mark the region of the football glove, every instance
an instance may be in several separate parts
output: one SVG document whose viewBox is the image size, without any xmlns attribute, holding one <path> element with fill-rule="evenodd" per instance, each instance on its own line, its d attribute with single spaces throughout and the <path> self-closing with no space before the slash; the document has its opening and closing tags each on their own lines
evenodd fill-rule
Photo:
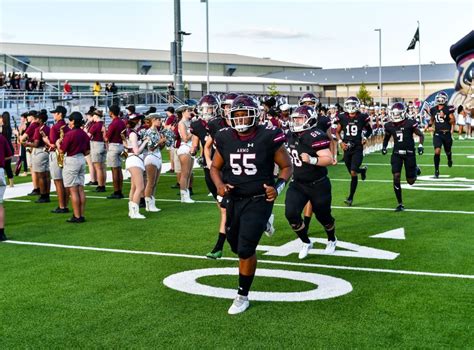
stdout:
<svg viewBox="0 0 474 350">
<path fill-rule="evenodd" d="M 423 155 L 424 151 L 424 149 L 423 145 L 420 144 L 418 147 L 418 153 L 419 155 Z"/>
</svg>

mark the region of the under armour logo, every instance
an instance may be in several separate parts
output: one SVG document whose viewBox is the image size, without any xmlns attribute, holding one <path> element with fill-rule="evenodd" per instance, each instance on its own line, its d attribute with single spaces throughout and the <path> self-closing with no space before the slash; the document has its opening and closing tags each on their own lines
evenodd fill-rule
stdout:
<svg viewBox="0 0 474 350">
<path fill-rule="evenodd" d="M 248 143 L 247 147 L 253 147 L 254 145 L 254 143 Z"/>
</svg>

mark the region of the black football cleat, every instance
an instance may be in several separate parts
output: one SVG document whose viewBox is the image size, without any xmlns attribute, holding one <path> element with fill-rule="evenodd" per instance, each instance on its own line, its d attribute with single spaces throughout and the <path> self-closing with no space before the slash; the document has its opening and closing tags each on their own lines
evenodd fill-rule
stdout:
<svg viewBox="0 0 474 350">
<path fill-rule="evenodd" d="M 435 170 L 435 175 L 434 176 L 435 178 L 439 178 L 439 173 L 440 175 L 439 170 Z"/>
<path fill-rule="evenodd" d="M 422 172 L 421 173 L 421 169 L 417 166 L 416 169 L 416 175 L 419 176 L 420 176 Z"/>
<path fill-rule="evenodd" d="M 365 167 L 360 168 L 360 172 L 362 181 L 365 181 L 366 180 L 367 166 L 363 166 Z"/>
<path fill-rule="evenodd" d="M 353 200 L 348 198 L 344 200 L 344 202 L 347 206 L 351 207 L 349 206 L 352 206 Z"/>
<path fill-rule="evenodd" d="M 395 209 L 395 212 L 401 212 L 405 210 L 405 206 L 404 208 L 403 204 L 399 204 Z"/>
<path fill-rule="evenodd" d="M 449 161 L 448 159 L 448 167 L 450 167 L 450 169 L 453 165 L 453 162 L 451 158 Z"/>
<path fill-rule="evenodd" d="M 7 236 L 3 233 L 0 233 L 0 241 L 4 241 L 8 240 Z"/>
</svg>

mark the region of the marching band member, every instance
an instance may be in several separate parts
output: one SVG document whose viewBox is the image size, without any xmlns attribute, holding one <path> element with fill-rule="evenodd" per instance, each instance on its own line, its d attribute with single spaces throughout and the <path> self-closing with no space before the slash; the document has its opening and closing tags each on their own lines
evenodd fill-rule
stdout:
<svg viewBox="0 0 474 350">
<path fill-rule="evenodd" d="M 3 204 L 3 200 L 6 187 L 5 173 L 4 171 L 5 161 L 12 158 L 13 154 L 12 150 L 9 146 L 6 138 L 0 133 L 0 241 L 6 241 L 7 238 L 4 232 L 4 216 L 5 216 Z"/>
<path fill-rule="evenodd" d="M 144 160 L 147 181 L 145 188 L 145 193 L 146 211 L 153 212 L 157 212 L 161 210 L 155 206 L 155 196 L 154 198 L 157 183 L 160 175 L 162 163 L 161 149 L 165 146 L 166 139 L 160 132 L 162 125 L 162 121 L 160 115 L 156 113 L 152 113 L 145 117 L 145 121 L 151 124 L 149 128 L 144 131 L 144 138 L 149 140 L 147 144 L 147 154 Z"/>
<path fill-rule="evenodd" d="M 95 171 L 98 184 L 97 189 L 96 187 L 95 192 L 106 192 L 106 173 L 105 166 L 106 154 L 106 150 L 104 140 L 105 128 L 103 120 L 103 112 L 99 110 L 95 110 L 93 114 L 92 119 L 92 124 L 87 132 L 90 138 L 91 150 L 90 157 L 93 167 Z"/>
<path fill-rule="evenodd" d="M 30 147 L 26 146 L 26 142 L 33 139 L 34 134 L 37 127 L 39 126 L 35 119 L 37 114 L 37 110 L 30 110 L 27 115 L 27 120 L 29 125 L 23 134 L 20 138 L 20 143 L 24 146 L 26 150 L 27 164 L 31 171 L 33 187 L 33 191 L 27 195 L 29 196 L 40 195 L 40 191 L 36 174 L 33 168 L 33 155 L 32 151 Z"/>
<path fill-rule="evenodd" d="M 128 156 L 125 163 L 126 168 L 130 174 L 131 186 L 129 196 L 129 217 L 132 219 L 144 219 L 147 218 L 139 213 L 139 206 L 141 195 L 144 189 L 144 174 L 145 168 L 143 156 L 143 152 L 148 143 L 148 139 L 142 140 L 138 132 L 141 126 L 141 116 L 135 114 L 130 116 L 127 122 L 127 129 L 126 142 Z"/>
<path fill-rule="evenodd" d="M 50 189 L 51 181 L 49 171 L 50 171 L 49 164 L 49 153 L 47 152 L 47 148 L 43 138 L 46 138 L 50 131 L 49 127 L 45 124 L 48 118 L 46 110 L 42 110 L 38 115 L 37 113 L 35 120 L 38 126 L 35 130 L 32 140 L 25 145 L 33 148 L 32 166 L 37 178 L 40 191 L 40 198 L 35 201 L 35 203 L 50 203 Z"/>
<path fill-rule="evenodd" d="M 62 106 L 57 106 L 52 112 L 55 123 L 49 133 L 49 137 L 44 139 L 45 143 L 49 146 L 50 175 L 55 184 L 58 201 L 58 207 L 50 212 L 55 213 L 69 213 L 69 209 L 67 208 L 68 196 L 65 189 L 63 181 L 63 165 L 64 158 L 60 155 L 58 146 L 56 145 L 61 143 L 66 133 L 70 130 L 63 118 L 68 114 L 66 108 Z"/>
<path fill-rule="evenodd" d="M 64 186 L 69 190 L 71 197 L 71 201 L 73 209 L 73 216 L 66 222 L 73 223 L 82 223 L 86 221 L 84 216 L 86 200 L 84 189 L 86 166 L 85 156 L 90 153 L 90 141 L 88 135 L 80 128 L 83 124 L 83 115 L 79 112 L 73 112 L 69 117 L 69 127 L 71 130 L 65 135 L 60 147 L 60 152 L 65 156 L 64 160 L 63 175 Z"/>
<path fill-rule="evenodd" d="M 86 156 L 86 160 L 89 171 L 90 181 L 85 185 L 90 186 L 98 186 L 98 184 L 96 172 L 91 159 L 91 155 L 90 154 Z M 94 124 L 95 123 L 93 119 L 94 113 L 97 109 L 93 106 L 91 106 L 86 114 L 85 113 L 86 118 L 86 122 L 84 126 L 83 125 L 83 129 L 88 135 L 90 130 L 90 129 Z"/>
<path fill-rule="evenodd" d="M 114 191 L 112 195 L 108 196 L 107 199 L 120 199 L 124 198 L 122 193 L 123 183 L 122 162 L 121 155 L 124 150 L 124 147 L 122 139 L 122 132 L 124 132 L 126 128 L 125 123 L 120 118 L 120 107 L 117 105 L 111 105 L 109 108 L 109 114 L 112 120 L 112 121 L 108 127 L 106 134 L 106 142 L 108 143 L 107 158 L 107 166 L 111 167 Z"/>
</svg>

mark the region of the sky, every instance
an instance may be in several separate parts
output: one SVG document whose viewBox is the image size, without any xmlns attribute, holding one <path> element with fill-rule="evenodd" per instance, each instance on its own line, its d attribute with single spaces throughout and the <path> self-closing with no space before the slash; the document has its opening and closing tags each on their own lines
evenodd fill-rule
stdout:
<svg viewBox="0 0 474 350">
<path fill-rule="evenodd" d="M 450 63 L 449 47 L 474 28 L 474 1 L 470 0 L 303 0 L 209 0 L 210 52 L 231 53 L 305 64 L 316 67 L 333 68 L 379 66 L 379 34 L 373 29 L 382 28 L 382 66 L 418 64 L 418 45 L 416 50 L 406 51 L 420 20 L 421 60 L 423 64 L 434 63 Z M 25 43 L 163 49 L 168 50 L 174 38 L 174 0 L 0 0 L 0 41 Z M 181 29 L 193 34 L 184 38 L 183 51 L 206 51 L 206 39 L 205 4 L 197 0 L 181 0 Z"/>
</svg>

